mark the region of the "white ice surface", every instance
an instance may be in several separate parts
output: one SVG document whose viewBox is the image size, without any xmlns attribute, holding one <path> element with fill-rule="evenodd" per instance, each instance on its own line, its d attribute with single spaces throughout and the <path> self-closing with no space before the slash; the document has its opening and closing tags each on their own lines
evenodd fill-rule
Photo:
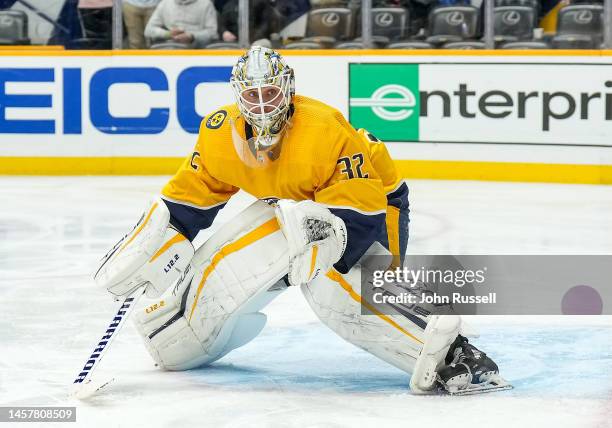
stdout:
<svg viewBox="0 0 612 428">
<path fill-rule="evenodd" d="M 318 322 L 297 289 L 290 289 L 265 309 L 270 321 L 259 338 L 207 368 L 179 373 L 156 370 L 130 322 L 126 325 L 99 370 L 117 380 L 87 403 L 77 402 L 77 425 L 84 427 L 186 427 L 293 426 L 518 427 L 612 427 L 612 317 L 476 317 L 471 320 L 483 333 L 475 342 L 498 362 L 504 376 L 516 386 L 512 391 L 469 397 L 412 396 L 407 389 L 409 376 L 342 341 Z M 4 178 L 0 178 L 0 406 L 74 404 L 65 400 L 68 388 L 109 321 L 116 305 L 103 290 L 94 287 L 90 276 L 101 256 L 134 224 L 149 197 L 157 192 L 168 177 Z M 612 252 L 612 186 L 550 185 L 437 181 L 411 181 L 412 224 L 409 249 L 412 253 L 607 254 Z M 216 224 L 226 221 L 249 200 L 242 194 L 221 213 Z"/>
</svg>

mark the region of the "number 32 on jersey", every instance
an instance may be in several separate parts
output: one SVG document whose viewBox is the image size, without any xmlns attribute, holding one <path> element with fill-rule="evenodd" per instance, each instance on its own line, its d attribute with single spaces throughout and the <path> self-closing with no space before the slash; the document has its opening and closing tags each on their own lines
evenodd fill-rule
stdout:
<svg viewBox="0 0 612 428">
<path fill-rule="evenodd" d="M 364 163 L 364 156 L 362 152 L 354 154 L 350 157 L 342 157 L 338 159 L 337 164 L 341 165 L 343 168 L 340 172 L 346 174 L 348 179 L 359 178 L 367 178 L 370 176 L 362 171 L 362 167 Z"/>
</svg>

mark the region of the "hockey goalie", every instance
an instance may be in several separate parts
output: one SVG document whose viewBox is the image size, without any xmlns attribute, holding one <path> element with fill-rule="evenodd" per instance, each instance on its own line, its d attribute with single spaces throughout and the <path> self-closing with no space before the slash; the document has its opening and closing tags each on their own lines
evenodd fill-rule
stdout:
<svg viewBox="0 0 612 428">
<path fill-rule="evenodd" d="M 362 262 L 369 254 L 387 253 L 396 265 L 403 262 L 408 239 L 408 186 L 401 180 L 384 145 L 366 130 L 355 131 L 339 111 L 317 100 L 295 94 L 294 72 L 277 52 L 255 45 L 238 60 L 229 79 L 236 101 L 206 116 L 202 121 L 197 144 L 159 196 L 154 198 L 133 230 L 107 254 L 95 276 L 96 282 L 118 297 L 145 286 L 147 296 L 158 301 L 135 315 L 136 326 L 151 356 L 160 367 L 169 370 L 185 370 L 208 364 L 254 339 L 265 325 L 266 316 L 260 311 L 279 294 L 299 288 L 320 320 L 345 340 L 410 374 L 410 388 L 415 394 L 444 389 L 452 393 L 473 393 L 509 387 L 499 375 L 497 365 L 464 338 L 461 317 L 452 315 L 406 316 L 361 313 L 360 279 Z M 240 188 L 258 199 L 194 251 L 192 243 L 199 231 L 210 226 L 215 216 Z"/>
</svg>

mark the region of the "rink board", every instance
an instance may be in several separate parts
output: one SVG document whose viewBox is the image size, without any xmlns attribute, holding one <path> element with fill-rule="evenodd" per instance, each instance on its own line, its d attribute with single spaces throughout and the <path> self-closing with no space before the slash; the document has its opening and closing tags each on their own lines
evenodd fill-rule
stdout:
<svg viewBox="0 0 612 428">
<path fill-rule="evenodd" d="M 385 141 L 405 178 L 424 178 L 591 183 L 612 183 L 612 51 L 485 52 L 447 51 L 334 51 L 286 52 L 289 64 L 295 69 L 298 93 L 318 98 L 339 109 L 355 127 L 364 127 Z M 233 101 L 227 80 L 238 52 L 173 51 L 169 52 L 137 51 L 133 52 L 47 51 L 0 51 L 0 174 L 171 174 L 195 143 L 201 117 Z"/>
</svg>

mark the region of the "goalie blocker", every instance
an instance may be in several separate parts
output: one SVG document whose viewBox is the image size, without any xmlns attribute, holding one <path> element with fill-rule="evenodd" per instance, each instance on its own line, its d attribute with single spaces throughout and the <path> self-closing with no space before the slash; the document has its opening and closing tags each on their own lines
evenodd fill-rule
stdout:
<svg viewBox="0 0 612 428">
<path fill-rule="evenodd" d="M 323 208 L 308 205 L 306 210 L 319 220 L 326 219 L 326 234 L 314 233 L 321 240 L 313 242 L 303 238 L 314 234 L 299 235 L 300 244 L 287 242 L 295 235 L 295 228 L 288 233 L 282 228 L 297 222 L 287 220 L 296 215 L 294 202 L 288 212 L 280 213 L 261 201 L 257 201 L 221 229 L 194 253 L 189 263 L 185 262 L 190 249 L 168 224 L 167 210 L 150 208 L 133 231 L 110 252 L 95 279 L 115 294 L 126 293 L 144 282 L 154 291 L 147 296 L 156 295 L 160 290 L 167 289 L 160 297 L 136 312 L 135 322 L 149 352 L 160 367 L 170 370 L 186 370 L 213 362 L 256 337 L 266 324 L 266 316 L 260 311 L 292 283 L 298 283 L 307 301 L 322 322 L 347 341 L 412 375 L 410 385 L 413 392 L 422 393 L 436 388 L 437 373 L 444 365 L 449 349 L 460 332 L 461 320 L 458 316 L 415 316 L 409 319 L 401 315 L 361 314 L 360 262 L 344 275 L 328 268 L 342 255 L 346 238 L 344 226 L 334 222 L 333 215 Z M 162 275 L 151 259 L 160 252 L 179 256 L 172 275 Z M 326 249 L 322 252 L 331 256 L 327 260 L 317 261 L 316 245 Z M 385 249 L 376 242 L 370 250 Z M 164 201 L 158 200 L 151 205 L 160 208 Z M 303 269 L 303 260 L 309 260 L 309 269 Z M 313 274 L 319 269 L 326 274 Z M 134 269 L 140 261 L 142 269 Z M 296 269 L 292 276 L 290 269 Z"/>
</svg>

